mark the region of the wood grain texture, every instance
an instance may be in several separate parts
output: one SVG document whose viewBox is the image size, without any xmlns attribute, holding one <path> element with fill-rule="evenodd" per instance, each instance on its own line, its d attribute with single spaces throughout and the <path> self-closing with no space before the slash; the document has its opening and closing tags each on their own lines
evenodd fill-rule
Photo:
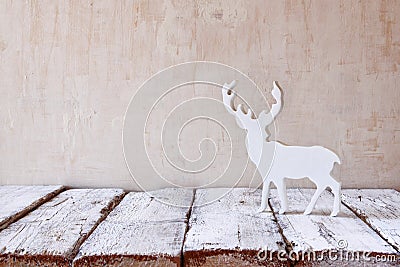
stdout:
<svg viewBox="0 0 400 267">
<path fill-rule="evenodd" d="M 50 201 L 45 203 L 21 219 L 6 228 L 0 232 L 0 266 L 35 266 L 39 265 L 48 266 L 69 266 L 80 245 L 102 219 L 107 215 L 109 211 L 123 195 L 122 189 L 71 189 L 60 194 Z"/>
<path fill-rule="evenodd" d="M 196 190 L 195 199 L 189 223 L 189 230 L 186 237 L 183 249 L 184 255 L 185 266 L 277 266 L 289 264 L 285 261 L 277 261 L 278 250 L 284 250 L 284 241 L 280 235 L 278 226 L 271 213 L 256 213 L 261 197 L 260 190 L 256 190 L 243 188 L 229 189 L 220 188 L 218 189 L 206 189 Z M 258 260 L 258 254 L 261 250 L 268 253 L 267 260 Z M 223 197 L 215 201 L 216 196 L 223 195 L 222 191 L 226 193 Z M 268 255 L 272 255 L 271 259 Z"/>
<path fill-rule="evenodd" d="M 26 214 L 33 209 L 47 201 L 52 198 L 63 190 L 64 190 L 64 187 L 59 185 L 53 186 L 0 186 L 0 230 L 5 228 L 11 223 L 17 220 Z"/>
<path fill-rule="evenodd" d="M 288 189 L 289 211 L 284 215 L 277 214 L 278 223 L 282 228 L 283 234 L 290 244 L 290 250 L 293 254 L 292 260 L 299 265 L 313 266 L 338 264 L 352 266 L 372 266 L 378 262 L 374 257 L 393 255 L 396 260 L 387 262 L 379 262 L 380 265 L 396 265 L 398 256 L 392 246 L 384 240 L 373 230 L 351 211 L 343 206 L 341 211 L 337 217 L 333 217 L 329 216 L 333 203 L 333 196 L 330 192 L 325 191 L 318 200 L 315 209 L 311 215 L 303 215 L 304 209 L 311 199 L 314 189 Z M 330 260 L 327 253 L 331 250 L 339 260 L 341 250 L 346 257 L 351 258 L 354 252 L 360 252 L 359 256 L 359 260 L 340 260 L 336 261 Z M 280 206 L 277 198 L 276 191 L 273 189 L 272 194 L 271 203 L 274 211 L 277 212 Z M 362 252 L 369 252 L 370 261 L 365 257 L 364 259 Z M 311 258 L 308 260 L 301 260 L 301 254 Z M 310 251 L 316 252 L 317 257 L 309 256 Z M 298 262 L 296 256 L 300 257 Z M 348 257 L 346 253 L 350 253 Z"/>
<path fill-rule="evenodd" d="M 363 220 L 368 224 L 400 252 L 400 209 L 399 205 L 400 201 L 400 194 L 398 191 L 389 189 L 363 189 L 361 190 L 353 189 L 342 190 L 342 201 Z"/>
<path fill-rule="evenodd" d="M 90 266 L 94 265 L 121 266 L 179 266 L 181 261 L 181 249 L 186 229 L 187 215 L 193 200 L 193 191 L 185 189 L 175 189 L 155 190 L 149 194 L 142 192 L 134 192 L 127 194 L 121 202 L 97 228 L 93 233 L 84 243 L 80 249 L 78 254 L 74 261 L 74 266 Z M 170 205 L 165 203 L 175 203 L 175 206 Z"/>
<path fill-rule="evenodd" d="M 0 140 L 0 184 L 43 184 L 58 183 L 73 186 L 107 186 L 111 184 L 131 190 L 140 190 L 131 180 L 121 150 L 121 132 L 125 109 L 138 87 L 153 74 L 173 64 L 196 60 L 218 61 L 233 66 L 252 78 L 272 104 L 270 92 L 272 81 L 277 79 L 284 90 L 284 107 L 278 117 L 276 138 L 290 145 L 323 145 L 338 153 L 343 163 L 334 170 L 335 177 L 342 182 L 344 188 L 400 188 L 400 113 L 400 6 L 397 0 L 342 0 L 230 1 L 145 0 L 97 1 L 55 0 L 21 1 L 1 0 L 0 5 Z M 227 144 L 223 137 L 223 128 L 215 134 L 201 123 L 183 145 L 196 156 L 199 137 L 212 137 L 217 145 Z M 267 106 L 259 99 L 249 98 L 257 113 Z M 168 99 L 161 109 L 163 114 L 168 114 L 175 99 Z M 240 180 L 240 185 L 248 186 L 253 168 Z M 204 96 L 197 90 L 187 90 L 179 96 Z M 151 128 L 162 127 L 162 119 L 149 122 Z M 243 144 L 243 151 L 235 156 L 246 161 L 247 155 Z M 149 147 L 156 155 L 162 152 L 161 146 Z M 244 143 L 244 138 L 232 140 L 236 145 Z"/>
</svg>

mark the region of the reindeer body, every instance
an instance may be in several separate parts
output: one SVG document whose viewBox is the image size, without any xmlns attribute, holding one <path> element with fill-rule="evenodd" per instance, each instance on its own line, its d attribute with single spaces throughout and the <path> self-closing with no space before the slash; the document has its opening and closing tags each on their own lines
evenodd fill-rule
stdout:
<svg viewBox="0 0 400 267">
<path fill-rule="evenodd" d="M 282 174 L 284 177 L 294 179 L 301 179 L 308 176 L 312 181 L 314 176 L 318 176 L 322 173 L 330 173 L 335 162 L 340 163 L 340 160 L 336 154 L 330 150 L 321 146 L 312 146 L 308 147 L 300 146 L 288 146 L 276 141 L 266 141 L 263 147 L 263 150 L 268 150 L 267 152 L 263 152 L 261 159 L 269 160 L 271 156 L 269 151 L 274 151 L 271 168 L 269 170 L 270 176 Z M 260 162 L 255 162 L 252 160 L 260 171 L 264 168 L 258 164 L 265 162 L 265 160 L 261 160 Z M 264 172 L 259 174 L 262 174 L 264 178 L 269 174 Z M 272 181 L 273 177 L 271 177 Z"/>
<path fill-rule="evenodd" d="M 231 89 L 236 83 L 226 84 L 222 90 L 225 107 L 232 114 L 236 116 L 236 121 L 240 127 L 247 130 L 246 145 L 250 160 L 255 164 L 263 180 L 263 185 L 261 205 L 259 212 L 264 211 L 267 207 L 271 181 L 276 185 L 281 203 L 281 208 L 279 213 L 284 213 L 287 208 L 287 202 L 285 178 L 296 179 L 301 179 L 307 177 L 316 184 L 317 189 L 304 213 L 307 214 L 311 213 L 320 194 L 328 187 L 330 187 L 335 196 L 333 210 L 331 215 L 335 217 L 340 210 L 340 184 L 330 174 L 333 168 L 335 162 L 340 164 L 340 159 L 335 153 L 328 149 L 321 146 L 313 146 L 309 147 L 297 146 L 288 146 L 276 141 L 268 141 L 268 135 L 265 127 L 272 123 L 274 119 L 281 109 L 281 93 L 275 81 L 272 93 L 277 102 L 268 114 L 263 111 L 259 116 L 258 119 L 254 119 L 251 109 L 244 113 L 240 105 L 235 109 L 233 101 L 235 94 Z"/>
<path fill-rule="evenodd" d="M 298 146 L 288 146 L 279 142 L 271 141 L 266 141 L 263 147 L 263 155 L 257 166 L 258 171 L 263 178 L 263 191 L 260 211 L 266 210 L 270 184 L 272 182 L 276 185 L 281 203 L 281 208 L 279 213 L 284 213 L 287 209 L 286 185 L 284 180 L 285 178 L 296 179 L 308 178 L 317 186 L 317 190 L 310 203 L 306 209 L 305 214 L 310 214 L 315 205 L 316 201 L 319 196 L 327 187 L 331 188 L 335 195 L 334 206 L 332 216 L 336 216 L 340 209 L 340 184 L 330 174 L 333 168 L 335 162 L 340 164 L 340 160 L 336 154 L 330 150 L 321 146 L 312 146 L 308 147 Z M 270 163 L 272 166 L 262 166 L 263 163 Z"/>
</svg>

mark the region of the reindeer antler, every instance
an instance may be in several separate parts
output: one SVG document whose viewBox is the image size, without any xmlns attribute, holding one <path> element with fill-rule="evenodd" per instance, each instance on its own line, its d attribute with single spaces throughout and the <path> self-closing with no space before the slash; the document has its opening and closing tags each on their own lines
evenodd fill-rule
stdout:
<svg viewBox="0 0 400 267">
<path fill-rule="evenodd" d="M 265 110 L 263 110 L 259 115 L 258 120 L 262 128 L 263 127 L 265 128 L 264 129 L 273 122 L 277 115 L 280 111 L 282 106 L 282 100 L 281 91 L 276 81 L 273 82 L 273 87 L 274 87 L 271 93 L 276 101 L 276 103 L 272 104 L 271 110 L 267 114 Z"/>
<path fill-rule="evenodd" d="M 247 125 L 256 123 L 257 125 L 263 129 L 263 134 L 267 137 L 266 127 L 271 124 L 281 109 L 282 104 L 281 99 L 281 91 L 275 80 L 273 83 L 273 87 L 272 94 L 276 101 L 276 103 L 272 105 L 271 111 L 267 114 L 265 110 L 260 113 L 258 119 L 254 118 L 253 113 L 249 108 L 246 112 L 244 111 L 241 104 L 238 105 L 237 110 L 234 106 L 234 99 L 237 93 L 232 89 L 237 85 L 236 81 L 233 81 L 229 84 L 225 83 L 222 89 L 223 100 L 225 107 L 230 114 L 234 115 L 239 126 L 244 129 L 248 128 L 251 125 Z"/>
<path fill-rule="evenodd" d="M 237 124 L 242 128 L 245 129 L 248 127 L 244 126 L 250 123 L 257 123 L 255 119 L 253 117 L 253 113 L 249 108 L 246 112 L 241 104 L 239 104 L 237 108 L 235 108 L 234 103 L 234 99 L 236 96 L 236 92 L 232 89 L 236 86 L 237 82 L 234 80 L 229 84 L 225 83 L 222 88 L 223 102 L 225 106 L 229 113 L 235 116 Z"/>
</svg>

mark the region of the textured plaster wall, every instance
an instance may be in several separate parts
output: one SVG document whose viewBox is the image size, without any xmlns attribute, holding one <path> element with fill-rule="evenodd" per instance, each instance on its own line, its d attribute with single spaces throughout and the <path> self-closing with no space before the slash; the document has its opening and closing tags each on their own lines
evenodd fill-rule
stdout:
<svg viewBox="0 0 400 267">
<path fill-rule="evenodd" d="M 121 139 L 124 113 L 131 97 L 142 83 L 154 73 L 173 64 L 196 60 L 209 60 L 228 64 L 244 72 L 265 90 L 265 95 L 272 104 L 270 92 L 272 80 L 278 80 L 284 89 L 284 108 L 278 118 L 276 138 L 288 144 L 309 145 L 319 144 L 335 150 L 342 159 L 342 165 L 335 167 L 334 174 L 344 187 L 390 187 L 400 189 L 400 1 L 355 1 L 351 0 L 287 1 L 167 1 L 18 1 L 2 0 L 0 7 L 0 184 L 62 184 L 84 187 L 117 186 L 129 189 L 137 189 L 130 176 L 123 157 Z M 249 181 L 245 176 L 240 185 L 247 185 Z M 246 155 L 244 150 L 239 156 L 246 160 Z M 161 147 L 152 147 L 157 152 Z"/>
</svg>

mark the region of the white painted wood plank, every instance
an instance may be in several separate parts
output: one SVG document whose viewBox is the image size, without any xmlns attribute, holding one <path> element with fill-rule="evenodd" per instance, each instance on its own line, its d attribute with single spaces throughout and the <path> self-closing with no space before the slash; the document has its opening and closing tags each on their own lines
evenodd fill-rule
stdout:
<svg viewBox="0 0 400 267">
<path fill-rule="evenodd" d="M 193 200 L 193 190 L 172 188 L 162 190 L 152 191 L 150 195 L 144 192 L 134 192 L 127 194 L 121 202 L 97 228 L 81 247 L 77 256 L 74 261 L 74 266 L 86 266 L 100 264 L 110 266 L 145 265 L 178 266 L 180 262 L 181 249 L 186 229 L 187 215 Z M 175 205 L 170 205 L 167 203 L 174 203 Z"/>
<path fill-rule="evenodd" d="M 9 226 L 0 232 L 0 266 L 13 264 L 20 265 L 47 265 L 51 266 L 70 265 L 73 257 L 76 253 L 78 248 L 85 238 L 94 228 L 108 213 L 108 212 L 124 194 L 121 189 L 72 189 L 61 193 L 50 201 L 45 203 L 22 218 Z"/>
<path fill-rule="evenodd" d="M 231 189 L 217 188 L 215 189 L 208 189 L 196 190 L 195 199 L 189 224 L 189 230 L 186 236 L 184 247 L 184 258 L 186 266 L 199 266 L 203 265 L 210 266 L 222 265 L 245 266 L 251 266 L 271 264 L 280 265 L 285 265 L 288 263 L 277 261 L 276 257 L 277 251 L 284 248 L 284 242 L 279 232 L 278 226 L 275 221 L 272 213 L 258 213 L 256 212 L 260 204 L 261 198 L 261 191 L 252 189 L 242 188 Z M 263 249 L 267 250 L 269 254 L 274 256 L 264 261 L 259 261 L 257 256 L 259 251 Z M 216 197 L 223 195 L 223 197 L 215 201 Z"/>
<path fill-rule="evenodd" d="M 9 185 L 5 186 L 0 186 L 0 230 L 5 228 L 11 223 L 17 220 L 33 209 L 52 198 L 63 190 L 64 190 L 64 187 L 60 185 L 48 186 L 18 186 Z"/>
<path fill-rule="evenodd" d="M 346 204 L 352 210 L 357 214 L 393 246 L 400 252 L 400 194 L 398 191 L 391 189 L 348 189 L 342 191 L 342 202 Z"/>
<path fill-rule="evenodd" d="M 304 210 L 311 199 L 315 189 L 288 189 L 289 211 L 283 215 L 276 214 L 278 222 L 283 231 L 283 234 L 292 245 L 290 249 L 293 253 L 292 259 L 296 260 L 295 256 L 308 251 L 314 251 L 320 256 L 325 251 L 339 252 L 341 251 L 360 252 L 361 257 L 362 256 L 362 252 L 369 252 L 373 255 L 395 255 L 396 251 L 385 241 L 351 211 L 342 205 L 342 210 L 337 217 L 333 217 L 329 216 L 333 205 L 333 196 L 330 192 L 325 191 L 318 200 L 312 214 L 308 215 L 303 215 Z M 275 212 L 278 212 L 280 205 L 278 199 L 276 190 L 272 190 L 271 204 Z M 330 261 L 326 254 L 322 263 L 318 259 L 306 261 L 309 264 L 340 264 L 336 261 Z M 359 262 L 349 262 L 357 266 L 376 262 L 374 261 L 369 262 L 361 258 Z M 343 250 L 340 249 L 344 243 Z M 305 262 L 300 262 L 300 264 L 305 264 Z"/>
</svg>

